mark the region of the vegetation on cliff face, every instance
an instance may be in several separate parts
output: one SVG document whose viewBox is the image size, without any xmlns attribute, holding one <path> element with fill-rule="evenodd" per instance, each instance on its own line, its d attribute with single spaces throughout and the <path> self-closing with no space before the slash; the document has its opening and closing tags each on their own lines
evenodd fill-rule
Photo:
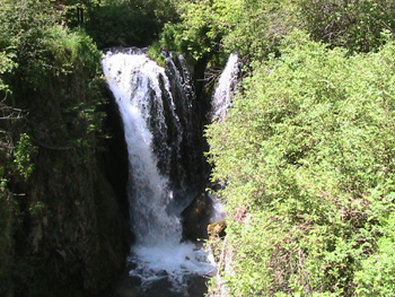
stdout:
<svg viewBox="0 0 395 297">
<path fill-rule="evenodd" d="M 80 30 L 71 30 L 61 25 L 62 16 L 49 1 L 27 0 L 2 0 L 0 6 L 0 107 L 1 111 L 0 132 L 1 187 L 0 192 L 0 296 L 77 296 L 83 292 L 94 295 L 108 287 L 116 272 L 123 267 L 124 256 L 127 250 L 123 225 L 127 224 L 119 214 L 119 201 L 105 176 L 100 159 L 104 146 L 103 118 L 104 86 L 99 63 L 100 53 L 90 37 Z"/>
</svg>

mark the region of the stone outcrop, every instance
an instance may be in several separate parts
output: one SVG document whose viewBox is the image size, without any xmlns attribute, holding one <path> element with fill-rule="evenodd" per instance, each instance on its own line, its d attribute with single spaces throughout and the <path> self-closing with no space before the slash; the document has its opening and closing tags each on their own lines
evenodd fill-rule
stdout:
<svg viewBox="0 0 395 297">
<path fill-rule="evenodd" d="M 226 221 L 224 220 L 220 220 L 222 221 L 215 222 L 207 226 L 207 232 L 210 240 L 216 240 L 222 238 L 226 235 Z"/>
<path fill-rule="evenodd" d="M 35 162 L 35 169 L 27 184 L 21 183 L 19 190 L 24 193 L 20 205 L 20 210 L 24 215 L 20 226 L 17 231 L 15 243 L 15 272 L 13 276 L 14 291 L 10 296 L 71 297 L 100 296 L 110 289 L 118 278 L 124 267 L 131 237 L 128 225 L 128 210 L 126 196 L 127 156 L 124 150 L 122 127 L 113 105 L 109 104 L 105 110 L 108 116 L 105 128 L 112 137 L 103 143 L 101 151 L 91 147 L 85 147 L 62 151 L 40 147 Z"/>
<path fill-rule="evenodd" d="M 210 198 L 206 193 L 202 193 L 201 195 L 197 196 L 189 206 L 184 210 L 182 214 L 183 222 L 183 235 L 184 239 L 193 241 L 200 238 L 208 238 L 207 227 L 209 224 L 210 218 L 212 214 L 212 202 Z"/>
</svg>

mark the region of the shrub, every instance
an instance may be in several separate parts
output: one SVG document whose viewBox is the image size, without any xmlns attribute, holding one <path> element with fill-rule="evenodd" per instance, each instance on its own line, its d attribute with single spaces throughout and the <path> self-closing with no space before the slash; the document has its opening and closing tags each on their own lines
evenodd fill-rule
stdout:
<svg viewBox="0 0 395 297">
<path fill-rule="evenodd" d="M 346 47 L 352 51 L 362 52 L 366 52 L 378 49 L 382 43 L 382 38 L 381 33 L 385 30 L 394 34 L 395 22 L 395 5 L 393 1 L 387 0 L 354 0 L 350 1 L 336 0 L 301 0 L 300 4 L 301 19 L 305 21 L 305 25 L 314 38 L 325 42 L 334 46 L 342 46 Z"/>
<path fill-rule="evenodd" d="M 280 58 L 257 64 L 253 75 L 242 84 L 245 91 L 234 100 L 234 107 L 225 121 L 210 126 L 207 131 L 210 145 L 211 160 L 216 164 L 211 178 L 228 184 L 220 193 L 226 203 L 229 215 L 228 241 L 235 252 L 232 265 L 235 272 L 225 275 L 232 296 L 279 296 L 283 294 L 307 296 L 354 296 L 355 292 L 362 292 L 372 277 L 358 277 L 358 286 L 354 281 L 356 270 L 364 274 L 373 263 L 374 258 L 388 242 L 380 238 L 394 207 L 395 179 L 394 154 L 395 150 L 393 117 L 395 112 L 395 96 L 393 63 L 395 52 L 394 44 L 390 42 L 377 53 L 363 54 L 347 57 L 347 50 L 337 48 L 330 50 L 326 45 L 313 42 L 302 33 L 294 33 L 283 41 L 280 50 Z M 378 296 L 386 296 L 387 287 L 376 282 L 374 289 L 378 288 Z M 384 259 L 385 271 L 393 269 Z"/>
<path fill-rule="evenodd" d="M 395 244 L 395 215 L 392 213 L 386 225 L 385 223 L 381 229 L 383 235 L 378 238 L 377 243 L 378 247 L 377 252 L 362 261 L 362 268 L 355 273 L 356 292 L 358 296 L 365 297 L 387 296 L 391 296 L 395 290 L 395 256 L 393 252 L 393 248 Z"/>
</svg>

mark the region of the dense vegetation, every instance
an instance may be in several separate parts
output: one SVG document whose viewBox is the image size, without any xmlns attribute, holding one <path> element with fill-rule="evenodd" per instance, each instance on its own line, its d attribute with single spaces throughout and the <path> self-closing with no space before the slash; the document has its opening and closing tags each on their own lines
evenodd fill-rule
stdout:
<svg viewBox="0 0 395 297">
<path fill-rule="evenodd" d="M 282 296 L 286 294 L 306 296 L 389 296 L 394 290 L 394 256 L 389 249 L 393 245 L 395 184 L 394 141 L 394 68 L 395 48 L 390 42 L 377 53 L 356 55 L 348 58 L 344 49 L 329 50 L 325 45 L 309 41 L 305 34 L 292 34 L 279 48 L 282 58 L 269 60 L 257 67 L 252 76 L 244 81 L 245 92 L 236 99 L 227 121 L 210 127 L 209 132 L 212 158 L 216 165 L 212 178 L 228 183 L 220 195 L 225 198 L 230 218 L 228 222 L 228 242 L 236 251 L 232 265 L 233 273 L 226 276 L 232 296 Z"/>
<path fill-rule="evenodd" d="M 391 296 L 395 290 L 394 226 L 395 168 L 394 110 L 395 106 L 395 46 L 393 40 L 395 16 L 395 3 L 389 0 L 283 0 L 148 0 L 68 0 L 64 1 L 0 0 L 0 296 L 95 296 L 106 287 L 114 276 L 111 272 L 122 267 L 122 235 L 116 232 L 125 222 L 111 215 L 119 211 L 114 192 L 103 174 L 101 155 L 105 147 L 103 103 L 105 95 L 100 70 L 100 48 L 119 45 L 146 46 L 154 42 L 149 54 L 159 60 L 162 48 L 183 53 L 195 67 L 195 78 L 210 80 L 230 52 L 237 51 L 244 61 L 243 80 L 233 106 L 225 121 L 208 126 L 207 135 L 211 149 L 208 155 L 214 167 L 211 179 L 227 184 L 219 193 L 228 211 L 226 240 L 213 243 L 219 253 L 230 254 L 219 275 L 230 296 Z M 212 282 L 211 295 L 216 296 L 216 282 Z M 199 70 L 207 66 L 205 78 Z"/>
<path fill-rule="evenodd" d="M 207 133 L 210 145 L 210 159 L 215 166 L 211 180 L 227 184 L 219 193 L 228 211 L 226 242 L 219 248 L 218 254 L 227 255 L 220 276 L 230 296 L 389 296 L 394 293 L 395 259 L 390 247 L 394 245 L 394 152 L 395 72 L 394 68 L 395 50 L 393 41 L 395 6 L 391 1 L 234 1 L 218 0 L 191 3 L 184 7 L 183 22 L 166 28 L 175 36 L 173 47 L 189 50 L 196 59 L 222 51 L 237 50 L 246 60 L 245 76 L 234 104 L 225 121 L 209 126 Z M 216 285 L 222 283 L 213 281 L 212 296 L 222 296 Z"/>
<path fill-rule="evenodd" d="M 118 1 L 107 0 L 99 5 L 89 5 L 86 9 L 86 20 L 82 25 L 90 36 L 94 39 L 99 47 L 121 46 L 147 46 L 157 38 L 163 26 L 164 22 L 176 19 L 173 5 L 171 0 L 153 1 L 154 0 Z"/>
<path fill-rule="evenodd" d="M 277 53 L 276 49 L 278 42 L 295 28 L 302 29 L 310 33 L 313 39 L 326 42 L 333 46 L 343 46 L 352 52 L 377 50 L 382 40 L 381 35 L 382 31 L 389 31 L 393 33 L 395 26 L 395 6 L 393 1 L 379 0 L 344 1 L 340 0 L 323 1 L 317 0 L 278 1 L 268 0 L 214 0 L 192 1 L 177 1 L 176 9 L 180 15 L 180 22 L 166 24 L 161 37 L 161 41 L 164 47 L 174 50 L 179 50 L 197 59 L 207 55 L 213 55 L 236 50 L 244 57 L 250 60 L 260 60 L 270 53 Z"/>
</svg>

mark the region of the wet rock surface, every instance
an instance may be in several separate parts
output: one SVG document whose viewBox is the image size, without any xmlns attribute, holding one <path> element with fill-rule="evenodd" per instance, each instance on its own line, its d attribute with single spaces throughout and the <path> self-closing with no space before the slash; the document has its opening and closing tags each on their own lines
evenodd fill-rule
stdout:
<svg viewBox="0 0 395 297">
<path fill-rule="evenodd" d="M 201 194 L 202 195 L 197 196 L 189 206 L 182 212 L 183 224 L 183 239 L 188 240 L 195 241 L 200 238 L 208 238 L 207 227 L 210 221 L 210 218 L 212 214 L 212 201 L 206 192 Z"/>
</svg>

